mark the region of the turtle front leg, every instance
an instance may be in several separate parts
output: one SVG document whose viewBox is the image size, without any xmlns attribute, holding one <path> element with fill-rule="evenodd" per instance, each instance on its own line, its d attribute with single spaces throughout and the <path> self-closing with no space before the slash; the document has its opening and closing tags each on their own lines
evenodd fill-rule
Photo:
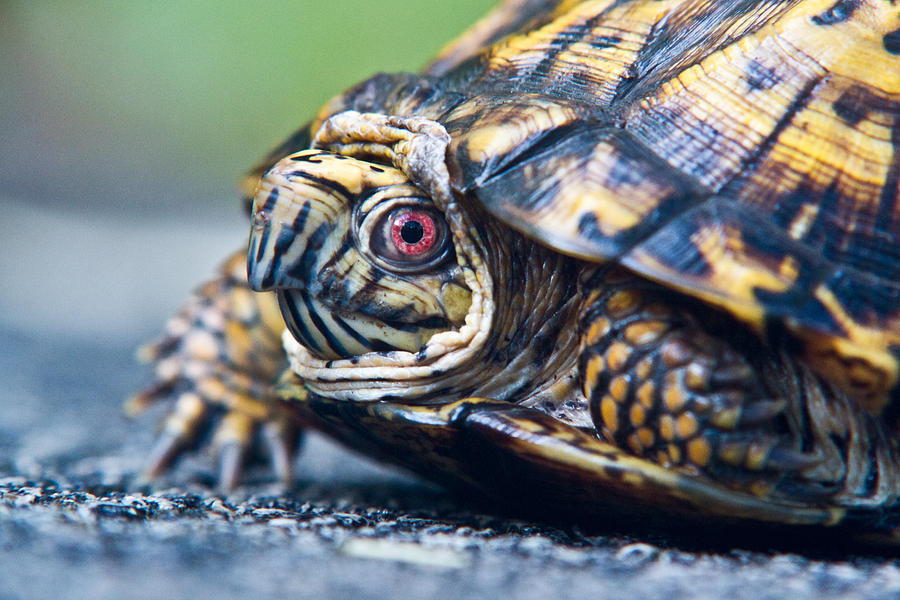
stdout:
<svg viewBox="0 0 900 600">
<path fill-rule="evenodd" d="M 246 282 L 246 250 L 234 254 L 223 264 L 216 278 L 202 285 L 167 324 L 165 335 L 139 349 L 139 358 L 153 365 L 155 382 L 126 401 L 126 412 L 138 414 L 153 403 L 166 398 L 173 401 L 172 409 L 164 419 L 159 437 L 148 459 L 146 475 L 152 478 L 162 473 L 176 456 L 205 439 L 207 435 L 219 458 L 219 485 L 227 490 L 237 484 L 246 454 L 260 433 L 267 446 L 273 467 L 282 481 L 289 482 L 292 462 L 299 437 L 299 428 L 275 402 L 272 384 L 286 365 L 281 343 L 284 325 L 274 294 L 252 292 Z"/>
<path fill-rule="evenodd" d="M 895 493 L 897 480 L 896 449 L 880 420 L 855 406 L 853 400 L 822 381 L 786 352 L 768 349 L 734 320 L 618 269 L 596 276 L 581 316 L 580 376 L 594 423 L 606 440 L 640 457 L 680 471 L 707 476 L 730 487 L 766 497 L 780 490 L 792 496 L 853 498 L 855 502 L 877 501 Z"/>
</svg>

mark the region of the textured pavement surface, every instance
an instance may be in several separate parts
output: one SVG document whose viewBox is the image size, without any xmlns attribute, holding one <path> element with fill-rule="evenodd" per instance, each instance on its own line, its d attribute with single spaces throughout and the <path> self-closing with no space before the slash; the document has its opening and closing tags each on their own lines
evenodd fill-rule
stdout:
<svg viewBox="0 0 900 600">
<path fill-rule="evenodd" d="M 312 435 L 298 462 L 298 483 L 288 492 L 273 485 L 263 469 L 250 470 L 247 484 L 225 498 L 212 492 L 209 456 L 195 456 L 181 462 L 167 480 L 147 486 L 134 478 L 149 447 L 159 410 L 133 421 L 120 416 L 120 400 L 146 375 L 131 359 L 131 347 L 85 340 L 67 342 L 34 333 L 0 331 L 0 377 L 4 382 L 0 410 L 0 598 L 214 597 L 391 598 L 402 596 L 434 598 L 544 598 L 554 596 L 578 598 L 895 598 L 900 596 L 900 564 L 887 556 L 843 553 L 814 547 L 786 552 L 731 548 L 728 539 L 718 549 L 680 548 L 687 540 L 613 536 L 505 517 L 487 507 L 476 507 L 401 473 L 368 462 Z"/>
</svg>

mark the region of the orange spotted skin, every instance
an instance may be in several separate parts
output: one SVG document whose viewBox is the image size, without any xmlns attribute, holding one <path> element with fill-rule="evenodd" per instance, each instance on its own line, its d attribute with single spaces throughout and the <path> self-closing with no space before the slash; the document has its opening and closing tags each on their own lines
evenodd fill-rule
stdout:
<svg viewBox="0 0 900 600">
<path fill-rule="evenodd" d="M 794 524 L 836 525 L 883 533 L 900 544 L 900 452 L 896 432 L 900 403 L 900 2 L 878 0 L 507 0 L 434 58 L 422 74 L 375 75 L 330 101 L 303 127 L 272 152 L 241 184 L 257 230 L 267 226 L 266 202 L 253 199 L 271 173 L 316 180 L 327 197 L 331 188 L 353 197 L 348 157 L 378 169 L 389 165 L 430 195 L 435 207 L 469 228 L 454 229 L 456 258 L 467 240 L 478 260 L 459 259 L 459 267 L 483 269 L 465 285 L 486 307 L 453 322 L 463 330 L 489 319 L 483 343 L 457 364 L 447 360 L 414 398 L 411 381 L 430 368 L 426 345 L 370 390 L 357 372 L 302 357 L 302 340 L 277 385 L 282 404 L 272 404 L 270 384 L 284 364 L 278 337 L 283 326 L 268 294 L 253 302 L 256 312 L 240 313 L 247 284 L 233 273 L 200 293 L 204 303 L 217 306 L 213 319 L 195 318 L 152 352 L 161 384 L 136 402 L 182 388 L 166 426 L 172 433 L 153 469 L 158 470 L 205 422 L 211 406 L 233 407 L 216 437 L 246 448 L 262 420 L 270 420 L 283 464 L 302 421 L 368 453 L 379 454 L 444 483 L 510 499 L 532 489 L 539 504 L 551 496 L 573 510 L 613 509 Z M 297 200 L 280 244 L 305 249 L 303 202 Z M 342 244 L 319 244 L 312 263 L 338 262 L 360 238 L 347 233 Z M 414 139 L 441 140 L 438 165 L 411 160 Z M 326 175 L 289 162 L 317 151 L 334 163 Z M 358 356 L 360 371 L 407 359 L 375 352 Z M 287 271 L 275 245 L 264 253 L 273 276 Z M 192 344 L 212 332 L 215 345 Z M 337 306 L 334 313 L 346 316 L 355 307 Z M 361 259 L 353 267 L 370 274 Z"/>
<path fill-rule="evenodd" d="M 805 379 L 809 388 L 816 389 L 815 376 L 763 347 L 747 332 L 732 329 L 730 336 L 721 335 L 729 320 L 624 271 L 612 271 L 594 279 L 581 318 L 580 372 L 583 391 L 598 430 L 608 442 L 668 468 L 705 475 L 752 494 L 768 495 L 779 485 L 801 486 L 800 471 L 818 462 L 819 445 L 829 442 L 816 439 L 808 424 L 793 414 L 806 399 L 796 391 L 795 380 Z M 863 422 L 874 421 L 872 416 L 864 415 Z"/>
</svg>

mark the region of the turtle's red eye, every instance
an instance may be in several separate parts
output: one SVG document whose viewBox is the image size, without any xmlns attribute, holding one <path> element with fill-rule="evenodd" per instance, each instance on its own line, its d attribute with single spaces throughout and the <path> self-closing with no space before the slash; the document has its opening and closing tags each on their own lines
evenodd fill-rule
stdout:
<svg viewBox="0 0 900 600">
<path fill-rule="evenodd" d="M 435 220 L 429 215 L 421 211 L 404 211 L 394 216 L 391 225 L 391 240 L 398 251 L 404 256 L 417 257 L 427 253 L 437 244 Z"/>
<path fill-rule="evenodd" d="M 384 216 L 379 218 L 369 240 L 369 246 L 374 257 L 385 262 L 389 269 L 405 272 L 413 272 L 428 268 L 438 263 L 447 255 L 449 247 L 448 228 L 440 213 L 430 209 L 410 206 L 403 206 L 390 211 Z"/>
</svg>

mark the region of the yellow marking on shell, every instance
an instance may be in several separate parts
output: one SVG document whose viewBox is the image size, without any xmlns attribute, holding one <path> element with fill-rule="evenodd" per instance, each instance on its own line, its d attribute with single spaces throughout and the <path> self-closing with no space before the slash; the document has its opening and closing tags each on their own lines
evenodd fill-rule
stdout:
<svg viewBox="0 0 900 600">
<path fill-rule="evenodd" d="M 855 321 L 846 311 L 830 289 L 823 284 L 815 289 L 814 296 L 828 311 L 831 316 L 846 333 L 846 339 L 819 335 L 796 328 L 795 332 L 806 342 L 806 355 L 812 367 L 820 373 L 843 388 L 854 393 L 869 411 L 879 415 L 888 400 L 886 391 L 898 384 L 898 361 L 890 352 L 891 347 L 900 345 L 900 312 L 895 316 L 893 324 L 889 322 L 885 327 L 867 327 Z M 788 327 L 795 327 L 789 319 Z"/>
<path fill-rule="evenodd" d="M 590 397 L 598 383 L 601 375 L 606 369 L 605 361 L 602 355 L 595 354 L 588 359 L 585 371 L 585 377 L 583 387 L 585 396 Z"/>
<path fill-rule="evenodd" d="M 611 344 L 605 353 L 606 363 L 609 369 L 614 372 L 619 372 L 624 366 L 632 351 L 631 347 L 622 342 L 616 341 Z"/>
<path fill-rule="evenodd" d="M 671 415 L 665 414 L 660 417 L 658 427 L 660 435 L 665 441 L 673 441 L 675 438 L 675 420 Z"/>
<path fill-rule="evenodd" d="M 578 40 L 569 45 L 556 55 L 553 65 L 548 69 L 550 78 L 558 73 L 574 85 L 588 87 L 600 106 L 612 100 L 621 81 L 632 75 L 634 63 L 656 24 L 677 5 L 683 4 L 683 0 L 671 0 L 663 2 L 653 2 L 623 3 L 617 6 L 609 2 L 587 3 L 575 6 L 545 29 L 541 38 L 550 39 L 566 29 L 579 26 L 589 19 L 595 18 L 599 10 L 606 10 L 602 20 Z"/>
<path fill-rule="evenodd" d="M 556 103 L 535 98 L 526 102 L 513 104 L 506 108 L 484 116 L 476 127 L 452 142 L 452 147 L 459 147 L 464 141 L 471 161 L 479 163 L 503 155 L 520 146 L 528 139 L 540 133 L 570 123 L 577 115 L 571 108 L 561 106 Z"/>
<path fill-rule="evenodd" d="M 781 115 L 787 111 L 797 93 L 810 78 L 819 76 L 821 72 L 812 61 L 799 61 L 773 39 L 757 34 L 744 37 L 720 51 L 711 54 L 662 84 L 654 94 L 638 103 L 628 116 L 629 124 L 646 137 L 652 148 L 674 166 L 688 172 L 697 173 L 702 183 L 715 190 L 743 168 L 744 163 L 775 128 Z M 777 82 L 771 89 L 748 90 L 748 74 L 752 64 L 771 69 Z M 673 124 L 664 128 L 653 125 L 663 119 Z"/>
<path fill-rule="evenodd" d="M 560 224 L 568 229 L 588 218 L 593 218 L 603 236 L 613 237 L 642 223 L 673 191 L 668 182 L 652 177 L 653 173 L 642 173 L 648 176 L 624 180 L 619 176 L 614 176 L 615 171 L 622 168 L 623 157 L 615 145 L 604 141 L 596 145 L 588 162 L 576 172 L 560 172 L 559 179 L 562 184 L 550 214 L 542 215 L 555 220 L 563 215 L 571 221 Z M 579 157 L 572 157 L 571 166 L 583 164 Z"/>
<path fill-rule="evenodd" d="M 646 412 L 640 404 L 633 403 L 629 411 L 629 417 L 631 425 L 635 427 L 639 427 L 644 425 L 646 421 Z"/>
<path fill-rule="evenodd" d="M 610 395 L 619 403 L 624 403 L 627 398 L 629 387 L 629 381 L 627 377 L 623 375 L 621 375 L 612 379 L 610 383 L 609 390 Z"/>
<path fill-rule="evenodd" d="M 601 415 L 603 423 L 609 432 L 614 433 L 618 430 L 619 426 L 618 413 L 618 407 L 615 401 L 610 396 L 604 396 L 601 402 Z"/>
<path fill-rule="evenodd" d="M 641 384 L 637 390 L 636 395 L 637 399 L 641 406 L 648 410 L 652 409 L 655 403 L 656 397 L 656 391 L 654 383 L 651 381 L 646 381 Z"/>
<path fill-rule="evenodd" d="M 900 28 L 900 14 L 894 2 L 868 0 L 861 2 L 849 19 L 826 26 L 817 26 L 811 18 L 823 13 L 835 4 L 833 0 L 808 0 L 800 3 L 781 19 L 772 25 L 782 40 L 805 54 L 836 75 L 842 75 L 888 93 L 900 94 L 900 71 L 896 56 L 886 52 L 883 41 L 884 35 Z"/>
<path fill-rule="evenodd" d="M 699 429 L 699 424 L 694 416 L 689 413 L 683 413 L 676 419 L 676 432 L 679 439 L 687 439 L 696 434 Z"/>
<path fill-rule="evenodd" d="M 873 110 L 857 125 L 846 123 L 835 114 L 833 106 L 844 92 L 852 86 L 852 82 L 830 79 L 819 87 L 805 109 L 794 115 L 790 126 L 781 133 L 765 165 L 787 165 L 790 170 L 783 184 L 789 186 L 805 178 L 815 181 L 825 189 L 831 180 L 837 183 L 836 189 L 841 195 L 850 197 L 861 203 L 857 210 L 872 210 L 865 205 L 879 202 L 880 189 L 887 179 L 892 162 L 891 123 L 877 123 L 873 121 L 879 114 Z M 770 176 L 771 168 L 764 167 L 759 170 L 760 177 Z"/>
<path fill-rule="evenodd" d="M 794 279 L 781 277 L 772 272 L 749 255 L 744 245 L 741 232 L 728 227 L 715 226 L 702 229 L 692 234 L 691 239 L 712 268 L 711 282 L 715 290 L 729 290 L 732 297 L 744 300 L 745 304 L 740 306 L 743 319 L 759 328 L 763 326 L 764 310 L 756 300 L 758 290 L 762 289 L 774 292 L 784 292 L 794 283 Z"/>
<path fill-rule="evenodd" d="M 624 337 L 626 341 L 635 346 L 641 346 L 650 344 L 659 340 L 663 333 L 668 330 L 668 324 L 661 321 L 644 321 L 628 325 L 624 332 Z"/>
<path fill-rule="evenodd" d="M 574 256 L 582 256 L 594 260 L 598 258 L 594 243 L 586 238 L 578 225 L 586 222 L 594 223 L 602 236 L 613 237 L 643 223 L 666 200 L 678 191 L 670 181 L 664 179 L 650 167 L 623 155 L 614 143 L 605 140 L 597 143 L 589 156 L 569 154 L 549 157 L 542 169 L 553 174 L 552 200 L 525 208 L 512 201 L 498 201 L 498 210 L 507 215 L 513 223 L 518 222 L 533 231 L 535 223 L 540 223 L 539 231 L 561 251 Z M 622 169 L 634 171 L 629 178 L 621 178 Z"/>
<path fill-rule="evenodd" d="M 688 460 L 695 465 L 702 467 L 709 464 L 712 454 L 712 449 L 709 443 L 706 439 L 697 437 L 691 440 L 687 443 Z"/>
<path fill-rule="evenodd" d="M 791 222 L 788 228 L 788 232 L 791 238 L 798 240 L 803 238 L 809 231 L 818 214 L 821 207 L 819 203 L 810 203 L 803 204 L 797 214 Z"/>
<path fill-rule="evenodd" d="M 585 343 L 589 345 L 595 344 L 605 339 L 610 330 L 611 324 L 610 320 L 604 317 L 601 317 L 594 320 L 589 327 L 585 336 Z M 590 305 L 589 301 L 586 305 Z"/>
<path fill-rule="evenodd" d="M 569 6 L 568 10 L 555 12 L 553 21 L 542 27 L 508 38 L 495 46 L 492 51 L 490 61 L 490 70 L 502 70 L 510 64 L 536 64 L 546 57 L 553 41 L 560 33 L 577 27 L 586 21 L 596 16 L 613 4 L 613 0 L 595 0 Z"/>
<path fill-rule="evenodd" d="M 701 276 L 689 276 L 661 263 L 653 256 L 639 248 L 629 254 L 623 262 L 636 267 L 640 271 L 656 277 L 675 288 L 716 306 L 722 306 L 751 327 L 760 335 L 764 335 L 766 319 L 766 308 L 757 300 L 760 289 L 777 294 L 783 293 L 794 285 L 797 273 L 793 257 L 783 258 L 780 267 L 773 268 L 745 247 L 740 231 L 720 224 L 712 224 L 694 231 L 690 239 L 710 267 L 709 272 Z"/>
</svg>

